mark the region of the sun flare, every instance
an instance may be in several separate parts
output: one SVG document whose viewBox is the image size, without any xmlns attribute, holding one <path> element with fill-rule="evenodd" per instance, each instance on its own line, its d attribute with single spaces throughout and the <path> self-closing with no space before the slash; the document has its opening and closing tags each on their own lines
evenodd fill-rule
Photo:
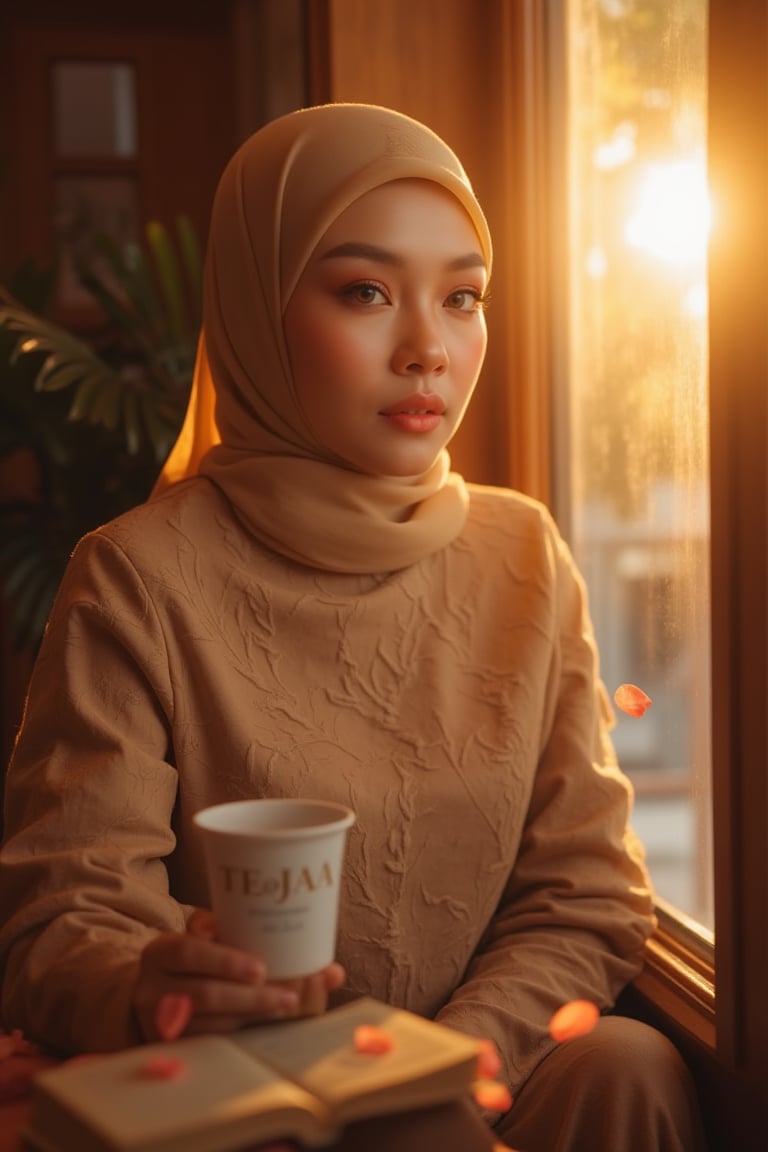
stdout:
<svg viewBox="0 0 768 1152">
<path fill-rule="evenodd" d="M 638 188 L 633 208 L 626 225 L 625 236 L 629 244 L 669 264 L 681 267 L 704 264 L 711 221 L 711 209 L 704 160 L 681 161 L 649 165 Z"/>
</svg>

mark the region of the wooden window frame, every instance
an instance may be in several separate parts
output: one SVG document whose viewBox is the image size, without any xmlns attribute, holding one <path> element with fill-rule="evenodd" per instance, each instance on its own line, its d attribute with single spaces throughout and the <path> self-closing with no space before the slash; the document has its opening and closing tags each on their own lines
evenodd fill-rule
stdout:
<svg viewBox="0 0 768 1152">
<path fill-rule="evenodd" d="M 713 790 L 716 916 L 717 1048 L 722 1059 L 768 1096 L 768 995 L 765 984 L 768 963 L 768 323 L 768 7 L 764 0 L 709 0 L 709 152 L 714 224 L 710 253 L 710 354 L 712 505 Z"/>
</svg>

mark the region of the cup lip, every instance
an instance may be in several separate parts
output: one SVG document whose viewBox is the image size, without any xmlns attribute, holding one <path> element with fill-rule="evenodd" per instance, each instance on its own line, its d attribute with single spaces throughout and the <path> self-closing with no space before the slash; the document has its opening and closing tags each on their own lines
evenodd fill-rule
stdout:
<svg viewBox="0 0 768 1152">
<path fill-rule="evenodd" d="M 306 797 L 274 797 L 260 798 L 256 797 L 206 806 L 193 814 L 193 823 L 202 831 L 233 837 L 269 839 L 299 839 L 339 832 L 350 827 L 356 821 L 356 814 L 351 808 L 338 802 Z M 328 812 L 328 818 L 315 824 L 292 827 L 288 825 L 250 829 L 223 828 L 216 825 L 214 813 L 226 810 L 244 809 L 252 806 L 283 808 L 310 807 Z M 336 814 L 336 818 L 331 818 L 331 811 Z"/>
</svg>

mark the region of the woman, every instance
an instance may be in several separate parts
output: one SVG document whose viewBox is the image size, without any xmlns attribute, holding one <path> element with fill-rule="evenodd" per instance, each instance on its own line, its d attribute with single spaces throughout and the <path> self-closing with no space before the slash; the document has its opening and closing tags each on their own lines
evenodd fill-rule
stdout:
<svg viewBox="0 0 768 1152">
<path fill-rule="evenodd" d="M 215 199 L 206 265 L 203 333 L 186 424 L 151 501 L 81 541 L 64 580 L 32 680 L 27 711 L 9 774 L 2 888 L 5 1023 L 67 1050 L 109 1049 L 158 1036 L 158 1007 L 169 994 L 191 996 L 190 1031 L 223 1030 L 277 1017 L 324 1010 L 330 996 L 367 993 L 496 1042 L 515 1103 L 506 1116 L 487 1116 L 502 1138 L 526 1150 L 694 1148 L 695 1117 L 684 1069 L 671 1046 L 650 1028 L 606 1015 L 589 1037 L 555 1049 L 546 1025 L 565 1001 L 587 997 L 605 1013 L 640 968 L 654 909 L 640 849 L 629 828 L 630 788 L 615 763 L 582 583 L 547 511 L 518 493 L 469 485 L 451 471 L 446 450 L 470 400 L 486 350 L 485 304 L 493 254 L 486 221 L 458 159 L 430 130 L 397 113 L 369 106 L 332 105 L 283 116 L 249 139 L 226 168 Z M 203 866 L 190 821 L 202 806 L 246 797 L 294 795 L 340 800 L 358 813 L 346 855 L 337 964 L 290 986 L 271 983 L 258 959 L 221 946 L 207 916 Z"/>
</svg>

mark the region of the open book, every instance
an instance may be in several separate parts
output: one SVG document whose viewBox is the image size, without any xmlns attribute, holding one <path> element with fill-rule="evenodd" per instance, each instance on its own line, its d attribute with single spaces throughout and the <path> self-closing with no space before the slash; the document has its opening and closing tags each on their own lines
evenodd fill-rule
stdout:
<svg viewBox="0 0 768 1152">
<path fill-rule="evenodd" d="M 331 1143 L 346 1124 L 354 1120 L 443 1103 L 468 1093 L 477 1077 L 479 1042 L 454 1030 L 365 997 L 318 1017 L 247 1029 L 227 1036 L 203 1036 L 132 1048 L 116 1054 L 91 1058 L 45 1071 L 36 1077 L 27 1142 L 44 1152 L 221 1152 L 284 1136 L 312 1146 Z M 385 1029 L 392 1041 L 391 1050 L 381 1054 L 361 1053 L 355 1044 L 355 1030 L 363 1024 Z M 151 1074 L 153 1058 L 181 1061 L 179 1074 L 166 1079 Z"/>
</svg>

